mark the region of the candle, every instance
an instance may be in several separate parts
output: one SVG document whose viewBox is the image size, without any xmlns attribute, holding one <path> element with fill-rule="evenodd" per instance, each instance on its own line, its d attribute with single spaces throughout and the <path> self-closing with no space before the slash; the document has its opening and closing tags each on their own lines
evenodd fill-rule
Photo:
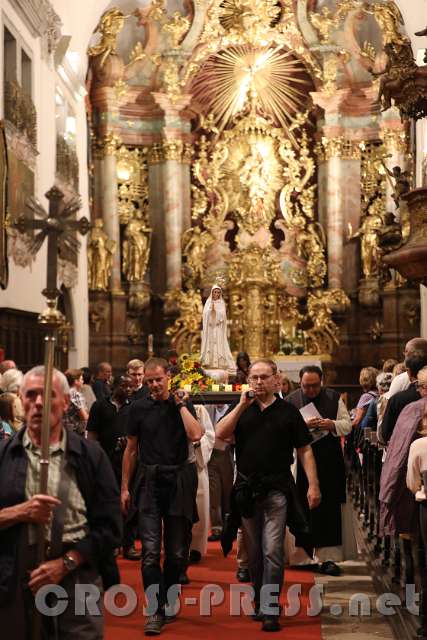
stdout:
<svg viewBox="0 0 427 640">
<path fill-rule="evenodd" d="M 227 384 L 223 386 L 225 387 L 224 388 L 225 392 L 232 392 L 233 388 L 232 390 L 232 386 L 231 384 Z"/>
<path fill-rule="evenodd" d="M 242 392 L 248 391 L 250 388 L 248 384 L 242 384 L 241 387 Z"/>
<path fill-rule="evenodd" d="M 149 334 L 148 337 L 148 353 L 151 354 L 154 352 L 153 349 L 153 334 Z"/>
<path fill-rule="evenodd" d="M 212 384 L 211 387 L 212 391 L 215 392 L 219 392 L 220 389 L 219 384 Z"/>
</svg>

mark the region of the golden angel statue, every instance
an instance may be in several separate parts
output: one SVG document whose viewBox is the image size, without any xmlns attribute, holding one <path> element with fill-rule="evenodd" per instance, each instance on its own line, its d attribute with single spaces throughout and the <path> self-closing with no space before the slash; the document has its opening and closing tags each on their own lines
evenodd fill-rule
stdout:
<svg viewBox="0 0 427 640">
<path fill-rule="evenodd" d="M 188 267 L 190 271 L 192 280 L 196 282 L 203 276 L 205 265 L 204 263 L 207 249 L 213 240 L 212 236 L 206 231 L 203 231 L 197 226 L 189 228 L 183 235 L 182 240 L 182 250 L 183 254 L 186 258 Z"/>
<path fill-rule="evenodd" d="M 99 290 L 104 291 L 108 290 L 109 280 L 112 269 L 113 255 L 116 248 L 116 242 L 110 239 L 103 229 L 103 220 L 98 218 L 95 222 L 88 239 L 87 251 L 88 259 L 88 284 L 90 290 Z"/>
<path fill-rule="evenodd" d="M 122 11 L 115 7 L 105 12 L 102 16 L 94 32 L 95 33 L 99 32 L 102 35 L 99 44 L 89 47 L 87 53 L 89 57 L 102 56 L 99 64 L 99 68 L 102 69 L 109 55 L 116 53 L 117 42 L 117 38 L 124 25 L 125 16 Z"/>
<path fill-rule="evenodd" d="M 150 249 L 151 229 L 146 226 L 140 214 L 129 221 L 125 228 L 124 235 L 122 259 L 123 259 L 122 269 L 125 276 L 129 282 L 142 282 L 146 271 L 150 254 Z"/>
</svg>

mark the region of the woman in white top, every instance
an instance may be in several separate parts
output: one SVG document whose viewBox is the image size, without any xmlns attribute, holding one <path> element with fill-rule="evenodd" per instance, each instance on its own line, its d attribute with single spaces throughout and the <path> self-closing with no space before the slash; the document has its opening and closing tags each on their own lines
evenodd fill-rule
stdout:
<svg viewBox="0 0 427 640">
<path fill-rule="evenodd" d="M 203 366 L 207 368 L 229 370 L 235 370 L 235 363 L 229 347 L 227 336 L 227 318 L 225 304 L 220 286 L 214 285 L 208 298 L 204 306 L 203 315 L 202 343 L 201 348 L 201 362 Z"/>
</svg>

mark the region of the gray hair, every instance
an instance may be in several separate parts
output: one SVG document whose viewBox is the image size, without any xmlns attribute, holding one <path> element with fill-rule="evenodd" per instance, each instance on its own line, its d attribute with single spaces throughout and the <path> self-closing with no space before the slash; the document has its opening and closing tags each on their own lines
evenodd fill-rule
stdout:
<svg viewBox="0 0 427 640">
<path fill-rule="evenodd" d="M 22 381 L 21 387 L 23 390 L 26 386 L 27 382 L 30 377 L 45 377 L 45 369 L 44 365 L 39 365 L 34 367 L 25 374 Z M 70 395 L 70 388 L 67 380 L 65 375 L 60 371 L 54 367 L 53 372 L 53 378 L 57 380 L 60 384 L 61 390 L 64 395 Z"/>
<path fill-rule="evenodd" d="M 3 392 L 14 393 L 18 393 L 22 383 L 24 375 L 20 370 L 11 368 L 5 371 L 1 378 L 1 385 Z"/>
<path fill-rule="evenodd" d="M 382 372 L 377 375 L 376 380 L 376 384 L 377 388 L 383 390 L 387 391 L 390 387 L 393 378 L 393 374 L 390 372 Z"/>
</svg>

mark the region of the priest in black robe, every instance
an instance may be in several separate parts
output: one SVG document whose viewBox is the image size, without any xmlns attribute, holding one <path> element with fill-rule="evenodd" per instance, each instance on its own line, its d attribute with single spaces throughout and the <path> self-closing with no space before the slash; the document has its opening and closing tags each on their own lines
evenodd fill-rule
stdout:
<svg viewBox="0 0 427 640">
<path fill-rule="evenodd" d="M 300 374 L 301 388 L 290 394 L 286 399 L 300 410 L 305 406 L 308 416 L 312 413 L 313 417 L 304 417 L 313 436 L 312 448 L 316 463 L 322 500 L 317 508 L 309 510 L 306 497 L 308 483 L 303 469 L 299 464 L 297 471 L 297 487 L 300 499 L 305 506 L 307 516 L 311 523 L 312 543 L 315 550 L 315 559 L 321 563 L 321 572 L 331 575 L 340 575 L 340 570 L 336 563 L 345 559 L 343 551 L 343 528 L 342 523 L 346 497 L 346 481 L 344 461 L 340 437 L 347 435 L 351 430 L 351 418 L 338 392 L 322 386 L 322 370 L 316 366 L 306 366 L 301 369 Z M 302 563 L 310 561 L 302 549 L 297 551 L 296 558 Z M 301 542 L 296 538 L 296 547 L 302 547 Z"/>
</svg>

